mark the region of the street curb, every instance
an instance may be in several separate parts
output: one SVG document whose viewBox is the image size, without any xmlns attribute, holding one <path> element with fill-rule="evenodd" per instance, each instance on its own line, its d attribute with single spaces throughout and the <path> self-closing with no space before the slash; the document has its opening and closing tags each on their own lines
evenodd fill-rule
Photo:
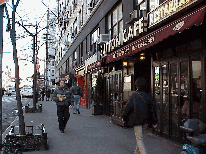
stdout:
<svg viewBox="0 0 206 154">
<path fill-rule="evenodd" d="M 11 128 L 11 126 L 17 126 L 19 122 L 19 117 L 17 116 L 9 126 L 10 127 L 5 128 L 7 129 L 2 133 L 2 141 L 4 141 L 6 136 L 7 135 L 8 135 Z"/>
</svg>

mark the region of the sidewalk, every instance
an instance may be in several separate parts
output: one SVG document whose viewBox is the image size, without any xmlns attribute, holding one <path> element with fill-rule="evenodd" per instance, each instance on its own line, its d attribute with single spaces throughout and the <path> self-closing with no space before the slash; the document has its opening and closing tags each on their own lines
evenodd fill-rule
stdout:
<svg viewBox="0 0 206 154">
<path fill-rule="evenodd" d="M 56 111 L 56 106 L 55 102 L 51 101 L 39 101 L 38 104 L 42 104 L 42 113 L 24 113 L 25 120 L 25 124 L 34 126 L 39 125 L 42 123 L 45 125 L 48 136 L 49 151 L 40 151 L 24 152 L 27 154 L 77 154 L 133 154 L 135 149 L 136 143 L 134 132 L 132 128 L 126 129 L 120 127 L 112 123 L 110 117 L 104 116 L 93 116 L 91 109 L 84 109 L 82 106 L 80 109 L 81 114 L 71 114 L 74 112 L 71 112 L 70 120 L 68 121 L 66 129 L 64 134 L 60 133 L 58 127 L 58 123 Z M 144 142 L 147 148 L 148 154 L 179 154 L 181 151 L 181 146 L 176 144 L 171 141 L 158 137 L 149 132 L 145 132 L 145 137 Z M 12 124 L 16 125 L 18 120 Z"/>
</svg>

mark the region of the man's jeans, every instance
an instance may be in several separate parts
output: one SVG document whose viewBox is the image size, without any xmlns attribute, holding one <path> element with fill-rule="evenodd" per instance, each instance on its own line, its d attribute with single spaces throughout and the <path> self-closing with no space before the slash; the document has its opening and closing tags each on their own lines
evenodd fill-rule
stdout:
<svg viewBox="0 0 206 154">
<path fill-rule="evenodd" d="M 134 126 L 134 130 L 137 143 L 136 147 L 135 154 L 147 154 L 143 141 L 143 140 L 142 125 L 138 125 L 140 126 Z"/>
<path fill-rule="evenodd" d="M 79 112 L 80 103 L 80 99 L 79 95 L 73 95 L 74 97 L 74 106 L 73 111 L 75 114 L 78 110 Z"/>
</svg>

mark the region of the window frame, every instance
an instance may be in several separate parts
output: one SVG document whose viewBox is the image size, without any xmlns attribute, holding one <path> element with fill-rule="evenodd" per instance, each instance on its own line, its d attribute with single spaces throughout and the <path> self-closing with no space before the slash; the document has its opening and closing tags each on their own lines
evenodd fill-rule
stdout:
<svg viewBox="0 0 206 154">
<path fill-rule="evenodd" d="M 119 27 L 121 26 L 120 25 L 121 21 L 123 23 L 123 3 L 121 3 L 117 5 L 107 16 L 106 25 L 107 33 L 111 35 L 111 38 L 113 38 L 119 35 L 120 31 L 121 28 L 122 28 L 122 33 L 123 31 L 123 27 Z M 114 13 L 116 10 L 116 21 L 114 24 Z M 116 29 L 116 33 L 114 32 L 114 28 L 117 27 Z M 120 12 L 121 10 L 121 17 L 120 15 L 119 11 Z M 123 26 L 123 24 L 121 25 Z"/>
</svg>

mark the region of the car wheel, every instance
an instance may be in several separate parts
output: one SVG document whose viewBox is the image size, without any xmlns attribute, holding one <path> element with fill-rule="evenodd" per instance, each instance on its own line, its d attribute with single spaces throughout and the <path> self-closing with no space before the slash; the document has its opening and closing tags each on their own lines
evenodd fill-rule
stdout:
<svg viewBox="0 0 206 154">
<path fill-rule="evenodd" d="M 179 154 L 188 154 L 188 152 L 187 151 L 183 151 Z"/>
</svg>

